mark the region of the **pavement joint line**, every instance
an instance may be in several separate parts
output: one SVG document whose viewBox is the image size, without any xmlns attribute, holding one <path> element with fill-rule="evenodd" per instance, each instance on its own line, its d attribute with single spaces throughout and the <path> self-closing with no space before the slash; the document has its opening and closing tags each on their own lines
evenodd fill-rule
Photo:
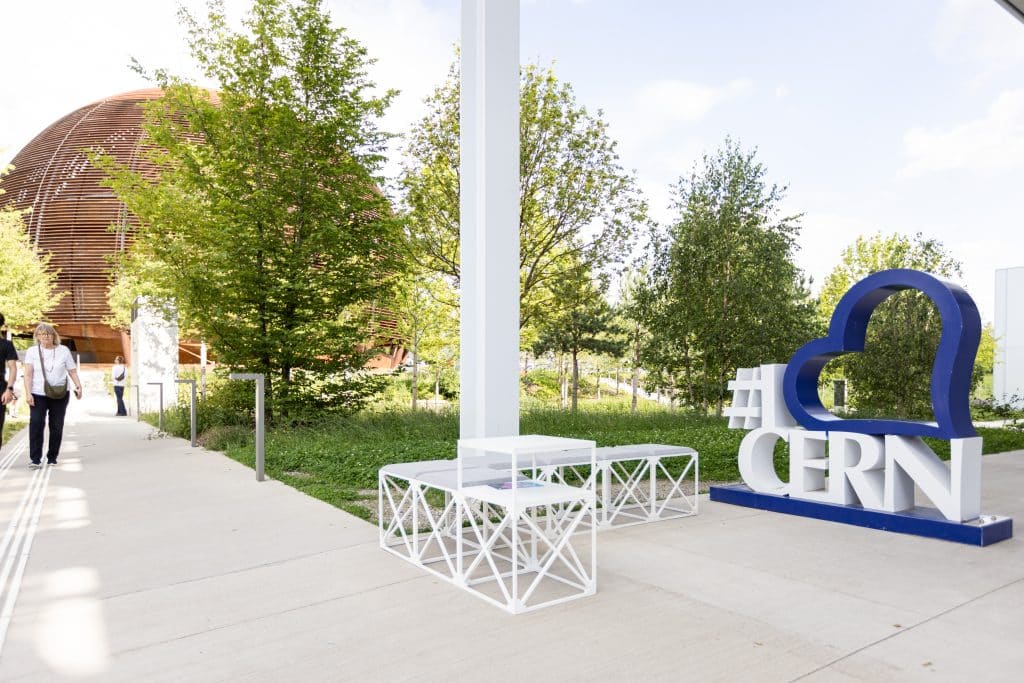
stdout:
<svg viewBox="0 0 1024 683">
<path fill-rule="evenodd" d="M 1009 587 L 1024 582 L 1024 576 L 1012 580 L 956 605 L 950 607 L 909 626 L 901 629 L 847 653 L 819 667 L 792 679 L 791 682 L 802 680 L 810 676 L 824 671 L 839 663 L 891 639 L 904 635 L 922 626 Z"/>
<path fill-rule="evenodd" d="M 8 537 L 4 539 L 4 550 L 8 553 L 0 578 L 0 590 L 6 593 L 0 616 L 0 655 L 6 641 L 6 637 L 14 612 L 26 566 L 28 562 L 38 526 L 39 519 L 46 500 L 48 485 L 53 468 L 48 466 L 44 469 L 36 470 L 29 482 L 24 499 L 11 523 L 8 533 L 14 532 L 12 544 L 8 546 Z"/>
<path fill-rule="evenodd" d="M 334 602 L 346 600 L 412 582 L 427 581 L 436 577 L 418 574 L 407 579 L 401 579 L 384 584 L 300 605 L 239 620 L 161 640 L 133 647 L 109 652 L 112 657 L 141 651 L 154 647 L 185 640 L 249 623 L 253 623 Z"/>
<path fill-rule="evenodd" d="M 748 508 L 746 512 L 739 513 L 726 519 L 712 519 L 696 514 L 681 518 L 660 520 L 649 523 L 647 525 L 657 525 L 663 522 L 677 522 L 689 525 L 700 525 L 719 524 L 730 521 L 751 519 L 762 515 L 765 511 Z M 614 535 L 618 537 L 625 535 L 632 538 L 641 538 L 642 536 L 636 533 L 638 528 L 642 528 L 650 534 L 656 533 L 662 527 L 651 527 L 623 525 L 602 531 L 606 535 Z M 706 494 L 698 494 L 703 499 L 702 503 L 709 502 Z"/>
<path fill-rule="evenodd" d="M 17 459 L 27 448 L 28 441 L 27 434 L 27 430 L 23 429 L 8 443 L 7 453 L 0 459 L 0 479 L 1 481 L 13 467 Z"/>
<path fill-rule="evenodd" d="M 315 557 L 362 546 L 372 542 L 365 541 L 348 545 L 331 548 L 324 550 L 253 565 L 228 570 L 223 572 L 185 579 L 171 583 L 141 588 L 123 592 L 97 596 L 99 600 L 106 601 L 158 591 L 165 589 L 179 587 L 252 571 L 278 566 Z M 25 610 L 24 614 L 35 614 L 44 608 L 40 605 L 37 609 Z M 375 547 L 378 542 L 372 541 Z"/>
</svg>

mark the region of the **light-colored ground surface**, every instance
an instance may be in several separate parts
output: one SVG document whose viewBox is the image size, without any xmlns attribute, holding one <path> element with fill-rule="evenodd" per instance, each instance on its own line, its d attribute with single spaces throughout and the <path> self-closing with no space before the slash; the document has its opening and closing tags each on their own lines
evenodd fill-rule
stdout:
<svg viewBox="0 0 1024 683">
<path fill-rule="evenodd" d="M 275 482 L 256 483 L 250 469 L 177 439 L 150 439 L 151 429 L 128 418 L 112 418 L 106 402 L 73 406 L 62 463 L 52 474 L 0 662 L 0 680 L 196 681 L 605 680 L 1020 680 L 1024 671 L 1024 548 L 1018 539 L 976 548 L 703 502 L 697 517 L 608 532 L 599 536 L 599 593 L 591 598 L 525 615 L 512 617 L 378 550 L 375 527 Z M 1024 518 L 1024 452 L 986 457 L 984 512 Z M 6 528 L 30 478 L 25 456 L 0 481 L 0 528 Z"/>
</svg>

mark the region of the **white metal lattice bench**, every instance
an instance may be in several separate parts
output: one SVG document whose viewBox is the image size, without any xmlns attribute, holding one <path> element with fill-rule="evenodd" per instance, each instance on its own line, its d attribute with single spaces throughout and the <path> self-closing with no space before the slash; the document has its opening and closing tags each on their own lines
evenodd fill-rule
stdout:
<svg viewBox="0 0 1024 683">
<path fill-rule="evenodd" d="M 586 531 L 591 539 L 595 531 L 694 515 L 698 510 L 698 453 L 690 447 L 654 444 L 591 448 L 592 442 L 553 437 L 527 436 L 487 440 L 486 447 L 477 441 L 460 441 L 458 459 L 391 464 L 379 470 L 379 529 L 382 548 L 438 576 L 473 591 L 514 613 L 588 595 L 595 569 L 588 570 L 567 537 Z M 540 597 L 534 591 L 543 583 L 561 582 L 572 590 L 561 598 Z M 520 579 L 528 574 L 531 582 L 522 590 Z M 512 471 L 518 471 L 516 489 L 512 489 Z M 596 541 L 590 541 L 591 555 L 596 549 Z"/>
<path fill-rule="evenodd" d="M 585 464 L 565 457 L 552 459 L 539 463 L 535 470 L 520 470 L 541 480 L 571 483 L 595 489 L 599 530 L 683 517 L 697 514 L 699 482 L 698 454 L 693 448 L 658 444 L 641 444 L 596 448 L 597 468 L 588 472 Z"/>
</svg>

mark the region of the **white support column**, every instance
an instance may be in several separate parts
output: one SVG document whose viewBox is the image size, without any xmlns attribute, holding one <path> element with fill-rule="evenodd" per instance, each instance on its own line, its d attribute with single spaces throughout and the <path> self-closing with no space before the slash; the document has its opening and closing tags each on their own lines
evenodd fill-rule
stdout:
<svg viewBox="0 0 1024 683">
<path fill-rule="evenodd" d="M 519 59 L 519 0 L 462 0 L 460 221 L 461 225 L 461 287 L 460 434 L 463 439 L 518 435 L 519 427 Z"/>
<path fill-rule="evenodd" d="M 161 310 L 153 306 L 143 297 L 138 297 L 133 305 L 131 329 L 130 379 L 139 394 L 137 402 L 143 412 L 156 412 L 159 407 L 159 397 L 162 385 L 163 396 L 170 397 L 172 403 L 176 403 L 176 387 L 175 382 L 178 372 L 178 329 L 176 312 Z"/>
</svg>

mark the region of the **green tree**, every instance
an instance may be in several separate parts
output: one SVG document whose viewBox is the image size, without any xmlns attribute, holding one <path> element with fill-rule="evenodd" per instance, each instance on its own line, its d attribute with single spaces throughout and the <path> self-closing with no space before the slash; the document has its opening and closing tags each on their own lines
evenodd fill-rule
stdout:
<svg viewBox="0 0 1024 683">
<path fill-rule="evenodd" d="M 646 360 L 651 360 L 657 350 L 649 344 L 652 337 L 650 327 L 655 321 L 655 311 L 658 301 L 658 295 L 651 280 L 651 270 L 647 264 L 642 264 L 636 268 L 628 270 L 623 279 L 620 299 L 617 308 L 627 340 L 625 349 L 626 363 L 631 371 L 631 412 L 636 413 L 638 406 L 640 374 Z M 655 358 L 651 366 L 660 367 Z"/>
<path fill-rule="evenodd" d="M 521 327 L 556 312 L 561 302 L 553 285 L 578 264 L 595 273 L 611 271 L 628 257 L 635 238 L 634 226 L 646 222 L 646 207 L 632 175 L 623 170 L 601 113 L 593 114 L 577 103 L 570 85 L 558 81 L 552 70 L 530 65 L 522 67 L 520 83 L 520 209 Z M 410 159 L 400 180 L 413 227 L 418 261 L 426 268 L 459 280 L 459 105 L 460 93 L 458 65 L 453 63 L 447 80 L 427 100 L 429 114 L 412 129 L 406 154 Z"/>
<path fill-rule="evenodd" d="M 174 297 L 173 292 L 168 292 L 160 283 L 165 279 L 160 276 L 163 267 L 160 262 L 146 259 L 141 248 L 122 252 L 112 257 L 112 267 L 109 278 L 110 282 L 107 291 L 107 299 L 110 312 L 102 321 L 115 329 L 126 331 L 130 329 L 132 308 L 137 297 L 144 296 L 150 301 L 159 305 L 170 305 Z M 192 331 L 179 316 L 179 334 L 188 336 Z"/>
<path fill-rule="evenodd" d="M 875 309 L 868 325 L 864 353 L 844 355 L 830 362 L 824 370 L 845 376 L 850 385 L 850 405 L 863 413 L 908 418 L 929 418 L 932 414 L 930 391 L 931 373 L 941 333 L 941 319 L 932 301 L 921 292 L 906 290 L 890 296 Z M 920 233 L 910 237 L 900 234 L 885 235 L 877 233 L 869 237 L 861 236 L 843 251 L 841 262 L 825 280 L 819 297 L 818 311 L 822 324 L 827 324 L 838 301 L 853 284 L 872 273 L 893 268 L 911 268 L 954 281 L 961 275 L 961 264 L 948 253 L 940 241 L 923 237 Z M 985 371 L 986 359 L 980 354 L 971 385 L 976 387 Z"/>
<path fill-rule="evenodd" d="M 385 197 L 377 190 L 385 136 L 375 126 L 393 94 L 372 96 L 365 49 L 330 22 L 320 0 L 255 0 L 240 32 L 229 27 L 220 0 L 210 0 L 205 24 L 182 8 L 179 15 L 188 31 L 190 53 L 207 77 L 217 82 L 215 94 L 159 69 L 153 77 L 166 94 L 146 108 L 144 144 L 159 173 L 155 178 L 144 177 L 98 154 L 94 161 L 107 172 L 110 185 L 141 222 L 125 268 L 151 266 L 139 281 L 149 281 L 159 294 L 173 297 L 183 317 L 209 341 L 221 362 L 231 367 L 266 373 L 274 394 L 286 407 L 304 385 L 303 400 L 319 402 L 322 407 L 352 407 L 361 393 L 343 380 L 365 364 L 366 310 L 371 302 L 388 300 L 395 276 L 401 272 L 400 228 Z M 319 381 L 329 376 L 338 381 L 326 386 Z"/>
<path fill-rule="evenodd" d="M 996 343 L 993 323 L 986 323 L 982 328 L 978 351 L 976 356 L 975 371 L 976 375 L 973 379 L 975 387 L 980 383 L 984 376 L 992 374 L 994 370 Z"/>
<path fill-rule="evenodd" d="M 453 296 L 450 285 L 445 279 L 429 273 L 421 272 L 410 277 L 402 283 L 395 301 L 395 310 L 398 315 L 397 331 L 412 358 L 411 408 L 415 410 L 418 406 L 419 364 L 425 362 L 433 366 L 435 396 L 440 393 L 441 374 L 449 363 L 453 365 L 458 353 L 459 335 L 457 310 L 447 303 Z"/>
<path fill-rule="evenodd" d="M 62 295 L 56 291 L 57 272 L 49 267 L 50 255 L 39 253 L 32 243 L 23 220 L 24 211 L 18 211 L 0 202 L 0 269 L 5 275 L 0 281 L 0 312 L 4 313 L 8 325 L 13 328 L 22 327 L 38 322 L 58 304 Z M 0 179 L 9 172 L 8 168 L 0 170 Z M 0 186 L 0 198 L 5 193 Z"/>
<path fill-rule="evenodd" d="M 667 243 L 660 248 L 654 330 L 658 331 L 650 347 L 667 382 L 680 388 L 688 403 L 708 408 L 712 403 L 721 415 L 727 382 L 739 367 L 748 367 L 770 362 L 784 362 L 801 343 L 816 335 L 814 311 L 804 278 L 792 259 L 801 216 L 779 216 L 786 188 L 765 183 L 766 170 L 751 151 L 745 151 L 728 137 L 723 146 L 674 186 L 679 219 L 668 229 Z"/>
<path fill-rule="evenodd" d="M 538 326 L 538 338 L 534 346 L 534 353 L 539 355 L 549 351 L 570 355 L 571 360 L 571 411 L 576 412 L 578 405 L 579 379 L 579 357 L 582 352 L 614 356 L 622 355 L 625 345 L 623 331 L 614 324 L 615 312 L 605 299 L 587 271 L 581 266 L 570 273 L 571 277 L 565 277 L 552 284 L 553 291 L 559 300 L 558 313 L 547 318 L 545 323 Z"/>
</svg>

